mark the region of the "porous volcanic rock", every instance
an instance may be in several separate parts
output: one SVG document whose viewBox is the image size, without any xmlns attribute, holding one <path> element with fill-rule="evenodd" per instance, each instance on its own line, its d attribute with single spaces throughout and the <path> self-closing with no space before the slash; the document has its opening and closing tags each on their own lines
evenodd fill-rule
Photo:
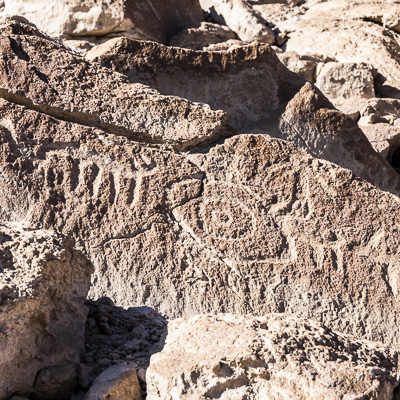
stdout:
<svg viewBox="0 0 400 400">
<path fill-rule="evenodd" d="M 252 400 L 262 399 L 277 400 L 289 399 L 304 400 L 318 400 L 322 399 L 337 400 L 393 400 L 394 389 L 398 386 L 397 375 L 398 353 L 373 342 L 357 341 L 349 337 L 334 332 L 312 320 L 302 320 L 289 315 L 270 314 L 259 318 L 231 315 L 197 316 L 176 320 L 169 324 L 166 344 L 162 352 L 153 355 L 147 374 L 148 400 L 197 399 L 217 398 L 227 400 L 245 399 Z"/>
<path fill-rule="evenodd" d="M 30 396 L 42 399 L 68 399 L 77 384 L 77 370 L 84 347 L 87 309 L 84 305 L 90 282 L 91 267 L 83 256 L 73 249 L 73 242 L 64 240 L 56 234 L 41 230 L 24 230 L 20 225 L 8 226 L 1 224 L 0 231 L 0 398 L 7 398 L 14 394 Z"/>
<path fill-rule="evenodd" d="M 220 111 L 212 111 L 206 104 L 194 104 L 185 99 L 169 96 L 162 96 L 155 90 L 140 84 L 132 84 L 124 77 L 107 69 L 90 63 L 68 50 L 64 46 L 52 39 L 44 36 L 30 25 L 9 18 L 0 27 L 0 96 L 38 111 L 66 120 L 80 123 L 84 125 L 97 126 L 113 133 L 127 136 L 139 140 L 168 145 L 179 148 L 185 148 L 211 139 L 226 133 L 229 125 L 225 114 Z"/>
<path fill-rule="evenodd" d="M 131 0 L 49 0 L 44 3 L 40 0 L 5 0 L 4 16 L 20 15 L 26 18 L 43 30 L 53 35 L 62 36 L 68 35 L 70 38 L 86 36 L 96 37 L 112 34 L 137 36 L 165 43 L 175 34 L 182 29 L 190 27 L 198 27 L 204 19 L 203 12 L 197 0 L 175 0 L 173 6 L 169 3 L 162 0 L 135 1 Z"/>
<path fill-rule="evenodd" d="M 287 70 L 279 61 L 274 51 L 267 45 L 259 43 L 248 45 L 226 52 L 203 52 L 164 46 L 156 43 L 132 40 L 125 38 L 118 38 L 97 47 L 87 53 L 86 58 L 92 61 L 99 61 L 104 66 L 127 76 L 131 82 L 146 84 L 165 94 L 178 96 L 196 102 L 208 103 L 213 110 L 223 110 L 228 115 L 233 126 L 240 131 L 263 130 L 269 132 L 277 129 L 279 118 L 286 105 L 302 87 L 305 82 L 302 78 Z"/>
</svg>

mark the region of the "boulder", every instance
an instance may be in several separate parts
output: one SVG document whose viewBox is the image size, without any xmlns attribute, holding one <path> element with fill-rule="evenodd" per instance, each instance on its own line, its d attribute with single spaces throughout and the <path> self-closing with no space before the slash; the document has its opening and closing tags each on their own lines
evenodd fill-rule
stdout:
<svg viewBox="0 0 400 400">
<path fill-rule="evenodd" d="M 44 3 L 39 0 L 5 0 L 5 8 L 2 16 L 20 15 L 26 18 L 43 30 L 53 35 L 59 36 L 66 35 L 70 37 L 95 36 L 102 36 L 115 33 L 119 35 L 137 35 L 166 44 L 171 37 L 182 29 L 190 27 L 198 27 L 204 19 L 203 13 L 197 0 L 180 0 L 175 2 L 172 8 L 167 2 L 158 0 L 139 1 L 125 0 L 91 0 L 87 1 L 77 0 L 49 0 Z"/>
<path fill-rule="evenodd" d="M 73 249 L 73 242 L 62 239 L 59 235 L 42 230 L 28 230 L 17 224 L 8 226 L 0 224 L 0 368 L 0 398 L 7 398 L 12 395 L 32 396 L 42 399 L 69 399 L 77 383 L 77 369 L 84 346 L 85 325 L 87 312 L 84 302 L 89 288 L 91 268 L 85 258 L 78 252 Z"/>
<path fill-rule="evenodd" d="M 362 341 L 337 333 L 312 320 L 300 319 L 290 315 L 267 314 L 261 317 L 229 315 L 202 315 L 176 320 L 170 323 L 166 344 L 162 351 L 152 356 L 151 364 L 147 372 L 147 400 L 198 399 L 216 398 L 229 400 L 242 399 L 255 400 L 260 399 L 279 400 L 283 399 L 312 400 L 328 399 L 333 400 L 376 399 L 391 400 L 398 385 L 397 374 L 398 352 L 389 350 L 378 343 Z"/>
<path fill-rule="evenodd" d="M 255 12 L 247 0 L 200 0 L 200 4 L 204 11 L 210 14 L 213 21 L 218 23 L 225 24 L 233 31 L 235 32 L 240 39 L 246 42 L 260 41 L 265 43 L 272 44 L 275 42 L 275 36 L 273 31 L 268 27 L 267 23 L 259 14 Z"/>
<path fill-rule="evenodd" d="M 116 365 L 118 366 L 113 366 L 107 369 L 100 375 L 96 379 L 90 389 L 85 396 L 85 400 L 120 400 L 124 399 L 135 400 L 142 400 L 140 385 L 137 377 L 136 370 L 128 365 Z"/>
<path fill-rule="evenodd" d="M 400 194 L 400 182 L 399 177 L 384 157 L 376 153 L 371 144 L 357 124 L 349 117 L 336 110 L 330 102 L 314 87 L 310 83 L 306 83 L 299 93 L 290 101 L 281 117 L 280 137 L 290 141 L 303 148 L 316 157 L 328 160 L 349 169 L 362 178 L 374 184 L 382 189 L 396 194 Z"/>
<path fill-rule="evenodd" d="M 375 98 L 374 80 L 375 74 L 373 67 L 364 63 L 346 63 L 328 62 L 321 67 L 317 72 L 316 85 L 329 100 L 334 101 L 338 101 L 352 99 L 352 100 L 367 98 Z"/>
<path fill-rule="evenodd" d="M 91 64 L 67 49 L 57 41 L 45 36 L 36 30 L 32 26 L 17 20 L 9 19 L 0 26 L 0 97 L 52 116 L 84 125 L 96 126 L 110 132 L 139 140 L 161 144 L 183 149 L 225 134 L 230 130 L 226 115 L 220 111 L 212 111 L 206 104 L 194 104 L 184 99 L 161 95 L 155 90 L 140 84 L 132 84 L 124 77 L 105 68 Z"/>
<path fill-rule="evenodd" d="M 290 70 L 302 76 L 302 77 L 310 82 L 314 83 L 315 81 L 316 70 L 318 65 L 321 61 L 314 57 L 302 56 L 293 51 L 289 51 L 287 52 L 277 53 L 279 60 Z"/>
</svg>

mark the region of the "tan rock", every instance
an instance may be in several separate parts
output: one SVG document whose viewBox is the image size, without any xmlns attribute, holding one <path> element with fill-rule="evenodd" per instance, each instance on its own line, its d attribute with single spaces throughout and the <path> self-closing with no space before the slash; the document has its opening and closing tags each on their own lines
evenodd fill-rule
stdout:
<svg viewBox="0 0 400 400">
<path fill-rule="evenodd" d="M 148 400 L 197 399 L 217 398 L 229 400 L 244 399 L 254 400 L 259 399 L 279 400 L 284 399 L 311 400 L 371 399 L 391 400 L 398 383 L 396 375 L 398 354 L 384 347 L 379 343 L 357 341 L 347 336 L 339 334 L 312 320 L 304 320 L 288 315 L 271 314 L 258 318 L 233 315 L 201 316 L 190 317 L 173 321 L 169 325 L 166 344 L 162 351 L 152 356 L 147 375 Z"/>
<path fill-rule="evenodd" d="M 328 62 L 321 67 L 317 72 L 316 85 L 330 101 L 338 100 L 353 99 L 374 98 L 375 96 L 374 81 L 374 75 L 375 75 L 373 67 L 363 63 L 344 63 Z"/>
<path fill-rule="evenodd" d="M 175 97 L 162 96 L 155 90 L 140 84 L 130 84 L 126 78 L 107 69 L 89 63 L 68 50 L 59 43 L 37 32 L 29 25 L 8 19 L 0 28 L 0 65 L 2 73 L 0 75 L 0 96 L 28 107 L 53 116 L 85 125 L 101 127 L 107 131 L 139 140 L 161 144 L 183 149 L 225 134 L 229 131 L 229 124 L 223 112 L 210 110 L 209 106 L 204 104 L 194 104 L 186 100 Z M 6 72 L 13 70 L 12 75 Z"/>
<path fill-rule="evenodd" d="M 374 148 L 377 152 L 382 154 L 391 163 L 391 159 L 393 154 L 397 149 L 400 145 L 400 127 L 390 125 L 386 123 L 375 123 L 377 124 L 362 126 L 361 128 L 365 135 L 371 143 Z"/>
<path fill-rule="evenodd" d="M 278 58 L 288 69 L 300 75 L 305 79 L 313 83 L 315 80 L 316 68 L 320 61 L 316 58 L 312 57 L 302 56 L 293 51 L 287 52 L 277 53 Z"/>
<path fill-rule="evenodd" d="M 140 387 L 135 368 L 131 367 L 128 365 L 116 365 L 107 369 L 101 374 L 96 379 L 85 397 L 85 400 L 120 400 L 124 399 L 135 400 L 140 400 L 142 399 Z"/>
<path fill-rule="evenodd" d="M 14 394 L 24 395 L 42 399 L 68 399 L 77 384 L 77 371 L 80 355 L 84 347 L 84 335 L 87 310 L 84 303 L 89 287 L 91 268 L 83 256 L 72 248 L 73 243 L 62 239 L 59 235 L 41 230 L 25 230 L 19 225 L 6 226 L 0 225 L 0 377 L 0 398 L 6 398 Z"/>
<path fill-rule="evenodd" d="M 214 44 L 227 42 L 227 41 L 236 39 L 235 33 L 225 26 L 207 22 L 202 22 L 199 28 L 188 28 L 181 31 L 170 40 L 168 44 L 171 46 L 186 48 L 196 50 L 200 50 Z"/>
<path fill-rule="evenodd" d="M 270 44 L 275 43 L 275 36 L 272 30 L 266 25 L 266 21 L 258 14 L 254 12 L 254 11 L 248 2 L 243 0 L 200 0 L 200 4 L 205 11 L 211 13 L 211 17 L 215 22 L 225 24 L 238 35 L 239 39 L 248 42 L 258 41 Z"/>
<path fill-rule="evenodd" d="M 343 63 L 366 63 L 372 65 L 379 73 L 376 89 L 378 94 L 383 97 L 399 97 L 400 89 L 400 70 L 398 66 L 400 59 L 399 35 L 389 25 L 383 26 L 371 16 L 376 15 L 382 15 L 382 11 L 396 19 L 400 14 L 400 5 L 396 2 L 369 0 L 358 0 L 354 1 L 340 0 L 332 0 L 328 1 L 307 1 L 304 6 L 293 7 L 283 4 L 272 4 L 256 5 L 252 8 L 265 19 L 273 23 L 283 32 L 287 32 L 288 39 L 284 46 L 286 51 L 295 51 L 302 55 L 323 57 L 335 61 Z"/>
<path fill-rule="evenodd" d="M 305 148 L 308 152 L 316 157 L 326 159 L 352 171 L 357 175 L 383 189 L 396 194 L 400 193 L 400 182 L 399 177 L 384 158 L 377 154 L 361 130 L 353 120 L 336 110 L 332 105 L 318 90 L 313 88 L 311 84 L 307 83 L 288 105 L 281 119 L 281 137 L 294 143 L 298 146 Z"/>
<path fill-rule="evenodd" d="M 149 39 L 165 43 L 181 29 L 199 26 L 204 19 L 202 11 L 197 0 L 184 0 L 174 1 L 174 8 L 164 1 L 156 0 L 151 0 L 144 2 L 125 0 L 103 0 L 99 1 L 93 0 L 86 1 L 78 0 L 49 0 L 44 3 L 40 0 L 5 0 L 4 16 L 20 15 L 26 18 L 43 30 L 53 35 L 86 36 L 101 36 L 116 32 L 120 35 L 135 33 Z"/>
</svg>

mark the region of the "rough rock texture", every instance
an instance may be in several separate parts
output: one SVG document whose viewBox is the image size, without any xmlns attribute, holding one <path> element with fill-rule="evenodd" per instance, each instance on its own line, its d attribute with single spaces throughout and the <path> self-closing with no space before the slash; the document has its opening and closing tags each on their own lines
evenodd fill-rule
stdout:
<svg viewBox="0 0 400 400">
<path fill-rule="evenodd" d="M 51 0 L 44 2 L 40 0 L 5 0 L 4 16 L 20 15 L 26 18 L 43 30 L 53 35 L 68 35 L 73 37 L 86 36 L 103 36 L 107 34 L 114 33 L 122 36 L 127 34 L 167 43 L 170 38 L 180 30 L 189 27 L 198 27 L 204 19 L 203 13 L 197 0 L 175 0 L 172 8 L 170 3 L 162 0 L 135 1 L 129 0 Z"/>
<path fill-rule="evenodd" d="M 265 19 L 275 24 L 278 30 L 286 32 L 287 42 L 283 45 L 284 51 L 295 51 L 301 55 L 316 56 L 343 63 L 367 63 L 373 66 L 379 73 L 376 90 L 380 96 L 389 97 L 399 97 L 400 89 L 400 48 L 399 34 L 393 29 L 393 25 L 389 24 L 383 26 L 378 17 L 384 14 L 398 20 L 400 13 L 400 4 L 395 1 L 373 0 L 341 0 L 319 1 L 307 0 L 304 5 L 294 7 L 282 2 L 278 4 L 253 4 L 253 12 L 257 12 Z"/>
<path fill-rule="evenodd" d="M 363 63 L 344 63 L 328 62 L 321 67 L 317 73 L 316 81 L 316 85 L 329 99 L 338 101 L 342 100 L 364 98 L 375 98 L 374 79 L 374 72 L 373 67 Z"/>
<path fill-rule="evenodd" d="M 301 320 L 288 315 L 269 314 L 264 317 L 255 318 L 231 315 L 197 316 L 174 321 L 169 324 L 169 332 L 165 346 L 161 353 L 154 354 L 147 372 L 148 400 L 197 399 L 219 398 L 223 400 L 258 399 L 281 400 L 285 399 L 308 400 L 328 399 L 333 400 L 393 400 L 393 390 L 399 385 L 396 377 L 397 371 L 398 353 L 389 350 L 378 343 L 358 341 L 334 332 L 311 320 Z"/>
<path fill-rule="evenodd" d="M 208 103 L 213 110 L 222 110 L 227 113 L 234 127 L 242 131 L 257 129 L 270 132 L 277 129 L 279 117 L 288 102 L 302 87 L 304 80 L 289 71 L 280 63 L 273 50 L 265 44 L 254 44 L 221 53 L 205 52 L 166 47 L 155 43 L 135 41 L 124 38 L 119 38 L 98 47 L 87 53 L 86 58 L 93 61 L 99 61 L 105 66 L 126 75 L 131 81 L 146 84 L 158 90 L 163 94 L 174 95 L 196 102 Z"/>
<path fill-rule="evenodd" d="M 314 156 L 328 160 L 349 169 L 359 176 L 385 190 L 398 194 L 400 193 L 400 182 L 399 177 L 384 158 L 376 153 L 371 144 L 357 125 L 353 120 L 335 109 L 329 101 L 316 89 L 308 82 L 290 102 L 281 118 L 280 133 L 282 138 L 288 140 L 305 149 Z"/>
<path fill-rule="evenodd" d="M 180 32 L 171 39 L 168 44 L 171 46 L 186 48 L 196 50 L 201 50 L 213 44 L 222 43 L 226 42 L 230 40 L 236 39 L 236 34 L 227 27 L 217 24 L 206 22 L 202 22 L 200 27 L 196 28 L 189 28 Z"/>
<path fill-rule="evenodd" d="M 140 84 L 130 84 L 126 78 L 107 69 L 91 64 L 69 51 L 59 43 L 44 36 L 30 25 L 10 20 L 0 27 L 0 96 L 44 113 L 69 121 L 77 122 L 84 125 L 97 126 L 115 134 L 123 135 L 138 140 L 145 140 L 151 143 L 166 144 L 182 149 L 217 137 L 229 130 L 226 116 L 220 111 L 211 111 L 208 105 L 192 103 L 184 99 L 161 95 L 155 90 Z"/>
<path fill-rule="evenodd" d="M 276 53 L 281 62 L 290 70 L 300 75 L 310 82 L 315 82 L 316 68 L 320 61 L 316 57 L 302 56 L 293 51 L 289 51 L 291 52 Z"/>
<path fill-rule="evenodd" d="M 274 33 L 267 25 L 266 21 L 257 13 L 256 14 L 248 1 L 240 0 L 200 0 L 200 4 L 205 11 L 211 14 L 211 17 L 214 22 L 225 24 L 233 31 L 237 34 L 240 39 L 247 42 L 258 41 L 273 44 L 275 41 L 275 37 Z"/>
<path fill-rule="evenodd" d="M 109 295 L 118 305 L 128 306 L 145 304 L 171 316 L 202 312 L 266 313 L 285 310 L 319 318 L 336 329 L 396 344 L 400 338 L 397 331 L 389 328 L 396 325 L 398 310 L 399 204 L 397 199 L 352 176 L 351 172 L 324 161 L 314 159 L 291 144 L 264 136 L 238 136 L 204 154 L 191 155 L 189 160 L 183 155 L 157 149 L 91 128 L 62 121 L 3 102 L 0 110 L 3 133 L 0 172 L 0 218 L 11 220 L 25 219 L 32 225 L 74 234 L 77 242 L 95 266 L 91 296 Z"/>
<path fill-rule="evenodd" d="M 139 382 L 137 376 L 136 371 L 133 367 L 118 365 L 110 367 L 106 370 L 98 377 L 96 379 L 85 397 L 85 400 L 120 400 L 124 399 L 135 400 L 140 400 L 142 399 Z"/>
<path fill-rule="evenodd" d="M 86 260 L 81 254 L 73 250 L 73 242 L 61 239 L 58 235 L 42 230 L 25 230 L 18 225 L 10 227 L 0 224 L 0 398 L 5 398 L 14 394 L 24 395 L 42 399 L 68 399 L 77 383 L 77 368 L 79 364 L 80 356 L 84 349 L 84 330 L 87 312 L 84 302 L 89 288 L 91 269 Z"/>
</svg>

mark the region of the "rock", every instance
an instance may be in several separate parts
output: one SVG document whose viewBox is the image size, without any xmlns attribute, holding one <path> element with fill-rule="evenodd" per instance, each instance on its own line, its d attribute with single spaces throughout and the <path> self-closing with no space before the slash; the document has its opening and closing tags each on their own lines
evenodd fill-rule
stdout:
<svg viewBox="0 0 400 400">
<path fill-rule="evenodd" d="M 304 80 L 287 70 L 279 61 L 274 51 L 266 44 L 254 44 L 221 53 L 203 52 L 167 47 L 155 43 L 134 41 L 124 38 L 120 38 L 93 49 L 86 56 L 88 60 L 101 62 L 103 66 L 124 74 L 133 82 L 146 84 L 158 90 L 163 94 L 179 96 L 194 102 L 206 102 L 214 110 L 222 110 L 228 115 L 233 126 L 240 131 L 251 132 L 255 129 L 270 132 L 277 129 L 279 118 L 287 103 L 303 86 Z"/>
<path fill-rule="evenodd" d="M 179 30 L 190 27 L 198 27 L 204 19 L 202 11 L 197 0 L 180 0 L 174 2 L 174 7 L 160 0 L 151 0 L 144 2 L 140 2 L 125 0 L 103 0 L 99 1 L 93 0 L 86 1 L 78 0 L 49 0 L 44 4 L 34 0 L 5 0 L 4 16 L 19 15 L 25 17 L 44 31 L 57 36 L 66 35 L 70 37 L 95 36 L 102 36 L 114 33 L 135 35 L 165 43 Z"/>
<path fill-rule="evenodd" d="M 396 194 L 400 194 L 400 181 L 398 176 L 382 156 L 377 154 L 361 130 L 353 120 L 334 109 L 332 105 L 317 89 L 313 88 L 311 84 L 307 83 L 288 105 L 281 119 L 281 138 L 288 140 L 303 148 L 316 157 L 328 160 L 349 169 L 362 178 L 376 185 L 382 189 Z"/>
<path fill-rule="evenodd" d="M 270 44 L 275 43 L 275 36 L 272 30 L 268 27 L 266 22 L 259 14 L 254 12 L 254 11 L 248 2 L 243 0 L 200 0 L 200 4 L 205 12 L 210 13 L 213 21 L 218 23 L 225 24 L 243 41 L 248 42 L 258 41 Z"/>
<path fill-rule="evenodd" d="M 217 24 L 205 22 L 202 22 L 200 27 L 196 28 L 188 28 L 180 32 L 171 39 L 168 44 L 172 46 L 196 50 L 200 50 L 214 44 L 223 43 L 236 38 L 236 34 L 227 27 Z"/>
<path fill-rule="evenodd" d="M 288 315 L 271 314 L 258 318 L 233 315 L 199 316 L 189 317 L 170 322 L 166 345 L 162 351 L 152 356 L 151 363 L 147 371 L 147 400 L 218 398 L 223 399 L 296 399 L 301 400 L 338 399 L 391 400 L 398 383 L 396 375 L 398 354 L 378 343 L 355 340 L 350 337 L 334 332 L 312 320 L 304 320 Z"/>
<path fill-rule="evenodd" d="M 229 124 L 223 112 L 210 110 L 209 106 L 204 104 L 194 104 L 180 98 L 162 96 L 155 90 L 139 84 L 130 84 L 126 78 L 107 69 L 89 63 L 68 50 L 59 43 L 32 30 L 31 26 L 15 21 L 7 21 L 0 30 L 4 32 L 0 39 L 0 64 L 2 73 L 0 75 L 0 96 L 27 107 L 54 117 L 86 125 L 100 127 L 106 131 L 136 139 L 170 146 L 183 149 L 225 134 L 229 129 Z M 14 30 L 17 34 L 8 34 Z M 6 72 L 12 70 L 12 75 Z"/>
<path fill-rule="evenodd" d="M 375 73 L 373 67 L 364 63 L 344 63 L 328 62 L 321 67 L 317 73 L 316 85 L 323 93 L 327 97 L 332 101 L 337 101 L 350 99 L 371 98 L 375 98 L 374 79 Z"/>
<path fill-rule="evenodd" d="M 279 60 L 290 70 L 300 75 L 305 79 L 312 83 L 316 81 L 315 80 L 316 68 L 321 61 L 314 57 L 302 56 L 293 51 L 287 52 L 277 53 Z"/>
<path fill-rule="evenodd" d="M 2 136 L 0 157 L 0 220 L 24 220 L 33 226 L 51 228 L 64 234 L 71 233 L 94 266 L 90 298 L 109 296 L 119 307 L 145 304 L 172 318 L 187 314 L 227 312 L 260 314 L 285 311 L 319 319 L 334 329 L 387 343 L 399 343 L 399 333 L 392 328 L 397 321 L 398 260 L 400 215 L 398 200 L 354 176 L 349 170 L 311 156 L 289 143 L 261 135 L 239 135 L 203 153 L 181 154 L 163 150 L 97 129 L 59 120 L 3 101 L 0 108 Z M 311 107 L 310 112 L 321 118 L 331 110 L 319 112 Z M 333 110 L 341 127 L 345 117 Z M 144 309 L 141 313 L 144 320 L 152 309 Z M 374 150 L 365 165 L 373 165 Z M 390 175 L 384 175 L 382 165 L 381 176 L 389 182 Z M 131 330 L 136 325 L 126 322 Z M 358 131 L 352 131 L 351 141 Z"/>
<path fill-rule="evenodd" d="M 361 128 L 368 139 L 376 151 L 384 156 L 391 164 L 391 158 L 394 153 L 400 145 L 400 127 L 390 125 L 386 123 L 377 123 L 377 124 L 362 126 Z"/>
<path fill-rule="evenodd" d="M 41 230 L 25 230 L 19 225 L 7 226 L 0 224 L 0 352 L 2 356 L 0 360 L 0 398 L 15 394 L 43 399 L 68 399 L 77 384 L 77 368 L 84 345 L 84 331 L 87 309 L 83 304 L 89 288 L 91 269 L 84 257 L 73 249 L 73 243 L 62 239 L 59 235 Z"/>
<path fill-rule="evenodd" d="M 109 368 L 100 375 L 94 382 L 92 386 L 86 395 L 85 400 L 119 400 L 123 399 L 138 400 L 142 399 L 140 388 L 135 369 L 126 365 L 117 365 Z"/>
<path fill-rule="evenodd" d="M 79 367 L 79 385 L 84 389 L 89 389 L 96 377 L 93 370 L 93 367 L 85 364 L 81 363 Z"/>
</svg>

